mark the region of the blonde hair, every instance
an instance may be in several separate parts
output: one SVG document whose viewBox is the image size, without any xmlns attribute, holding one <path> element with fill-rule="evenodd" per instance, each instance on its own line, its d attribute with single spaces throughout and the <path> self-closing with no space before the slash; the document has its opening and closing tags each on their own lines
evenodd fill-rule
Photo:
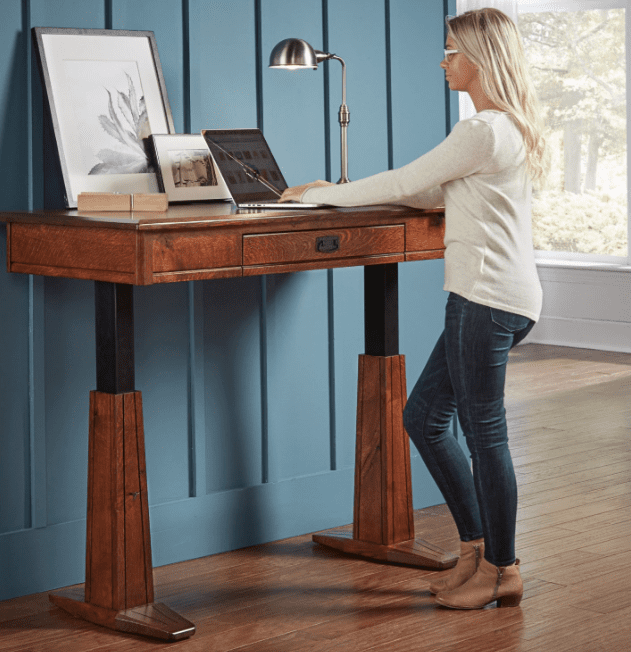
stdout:
<svg viewBox="0 0 631 652">
<path fill-rule="evenodd" d="M 540 183 L 544 181 L 548 171 L 549 161 L 543 123 L 535 89 L 531 80 L 520 34 L 514 22 L 504 12 L 491 8 L 485 8 L 466 12 L 458 16 L 447 19 L 448 31 L 456 46 L 478 69 L 483 90 L 489 99 L 502 110 L 508 112 L 522 133 L 526 151 L 526 166 L 533 180 Z"/>
</svg>

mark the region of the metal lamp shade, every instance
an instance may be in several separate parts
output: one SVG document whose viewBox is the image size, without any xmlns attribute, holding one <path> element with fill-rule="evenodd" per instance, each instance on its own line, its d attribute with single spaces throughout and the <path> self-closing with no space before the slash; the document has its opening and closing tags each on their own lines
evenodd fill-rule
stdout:
<svg viewBox="0 0 631 652">
<path fill-rule="evenodd" d="M 269 67 L 274 68 L 297 69 L 306 68 L 317 69 L 318 63 L 316 53 L 310 44 L 301 39 L 291 38 L 279 42 L 273 49 L 270 55 L 270 60 Z"/>
<path fill-rule="evenodd" d="M 335 54 L 314 50 L 310 44 L 301 39 L 291 38 L 279 42 L 273 49 L 270 55 L 269 68 L 294 70 L 303 69 L 317 69 L 319 62 L 333 59 L 339 61 L 342 66 L 342 102 L 338 115 L 340 126 L 341 177 L 338 183 L 349 183 L 348 169 L 347 127 L 350 121 L 350 113 L 346 104 L 346 66 L 344 61 Z"/>
</svg>

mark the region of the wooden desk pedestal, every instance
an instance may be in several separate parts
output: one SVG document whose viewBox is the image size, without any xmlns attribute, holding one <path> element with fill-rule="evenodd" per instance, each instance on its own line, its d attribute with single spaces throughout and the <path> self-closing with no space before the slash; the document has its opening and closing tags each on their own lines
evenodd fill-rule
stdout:
<svg viewBox="0 0 631 652">
<path fill-rule="evenodd" d="M 402 413 L 407 398 L 404 356 L 374 356 L 361 355 L 359 359 L 354 508 L 353 526 L 313 535 L 313 541 L 349 553 L 379 560 L 435 569 L 447 569 L 455 565 L 458 558 L 422 539 L 415 539 L 413 515 L 409 438 L 403 426 Z"/>
<path fill-rule="evenodd" d="M 111 629 L 174 641 L 190 637 L 195 631 L 195 625 L 182 617 L 163 604 L 154 603 L 154 592 L 141 392 L 133 391 L 134 377 L 133 324 L 133 286 L 95 282 L 95 297 L 97 360 L 97 391 L 90 392 L 88 467 L 88 499 L 86 533 L 86 578 L 84 591 L 66 591 L 51 593 L 49 597 L 53 603 L 74 615 Z"/>
<path fill-rule="evenodd" d="M 457 557 L 425 541 L 414 537 L 413 511 L 409 439 L 403 425 L 403 411 L 407 398 L 404 356 L 399 355 L 398 296 L 398 265 L 393 263 L 364 267 L 364 333 L 366 354 L 359 357 L 355 475 L 353 528 L 340 528 L 314 535 L 313 541 L 350 553 L 375 559 L 435 569 L 445 569 L 456 565 Z"/>
<path fill-rule="evenodd" d="M 170 640 L 179 640 L 194 634 L 195 626 L 163 604 L 154 603 L 154 598 L 144 445 L 141 392 L 111 394 L 93 391 L 90 395 L 87 534 L 85 591 L 52 592 L 49 597 L 53 603 L 76 616 L 112 629 Z"/>
</svg>

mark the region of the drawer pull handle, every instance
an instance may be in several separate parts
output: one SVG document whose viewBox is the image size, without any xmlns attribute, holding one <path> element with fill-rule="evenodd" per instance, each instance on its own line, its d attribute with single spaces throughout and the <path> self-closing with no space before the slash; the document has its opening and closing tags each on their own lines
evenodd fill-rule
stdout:
<svg viewBox="0 0 631 652">
<path fill-rule="evenodd" d="M 316 250 L 321 253 L 331 253 L 337 251 L 339 248 L 339 236 L 321 236 L 316 239 Z"/>
</svg>

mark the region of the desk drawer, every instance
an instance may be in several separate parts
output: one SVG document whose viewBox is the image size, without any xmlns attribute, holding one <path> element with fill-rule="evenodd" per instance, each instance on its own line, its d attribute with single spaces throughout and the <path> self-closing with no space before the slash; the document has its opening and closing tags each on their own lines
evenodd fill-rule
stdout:
<svg viewBox="0 0 631 652">
<path fill-rule="evenodd" d="M 153 244 L 153 272 L 158 273 L 195 269 L 210 267 L 217 268 L 236 266 L 241 264 L 239 245 L 239 235 L 216 230 L 212 233 L 197 232 L 185 233 L 175 232 L 162 235 L 156 238 Z"/>
<path fill-rule="evenodd" d="M 313 231 L 297 231 L 282 233 L 251 235 L 243 235 L 243 266 L 298 263 L 343 258 L 360 258 L 366 256 L 374 256 L 403 253 L 405 246 L 405 225 L 388 225 L 345 228 Z"/>
</svg>

